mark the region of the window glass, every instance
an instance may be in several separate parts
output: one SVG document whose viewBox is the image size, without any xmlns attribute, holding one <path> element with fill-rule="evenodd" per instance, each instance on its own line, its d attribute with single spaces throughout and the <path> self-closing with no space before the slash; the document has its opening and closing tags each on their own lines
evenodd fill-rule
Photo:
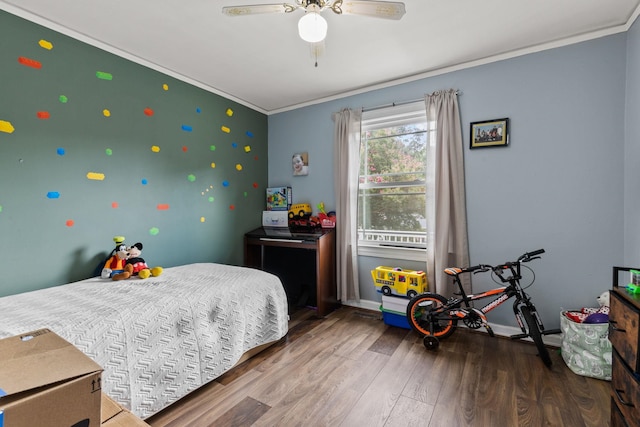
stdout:
<svg viewBox="0 0 640 427">
<path fill-rule="evenodd" d="M 399 106 L 363 112 L 361 137 L 358 200 L 358 227 L 359 245 L 398 248 L 426 248 L 426 151 L 428 140 L 428 133 L 433 131 L 432 127 L 427 128 L 426 115 L 424 101 Z"/>
</svg>

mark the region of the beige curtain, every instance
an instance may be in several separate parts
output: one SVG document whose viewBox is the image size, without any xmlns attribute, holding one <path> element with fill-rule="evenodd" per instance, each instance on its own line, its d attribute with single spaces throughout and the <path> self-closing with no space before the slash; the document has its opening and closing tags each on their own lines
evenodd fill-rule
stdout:
<svg viewBox="0 0 640 427">
<path fill-rule="evenodd" d="M 429 176 L 427 180 L 427 223 L 428 232 L 427 247 L 427 271 L 430 291 L 450 297 L 455 290 L 452 281 L 443 271 L 446 267 L 468 267 L 469 262 L 463 154 L 463 142 L 457 95 L 457 91 L 453 89 L 431 93 L 425 97 L 428 126 L 436 126 L 436 132 L 427 132 L 430 137 L 427 152 L 427 169 Z M 463 285 L 466 292 L 471 292 L 471 281 L 469 275 L 463 275 Z"/>
<path fill-rule="evenodd" d="M 334 189 L 336 197 L 336 213 L 337 217 L 336 232 L 336 255 L 337 287 L 338 299 L 344 302 L 351 300 L 360 301 L 357 255 L 357 200 L 358 182 L 361 111 L 346 109 L 332 115 L 335 123 L 334 132 Z"/>
</svg>

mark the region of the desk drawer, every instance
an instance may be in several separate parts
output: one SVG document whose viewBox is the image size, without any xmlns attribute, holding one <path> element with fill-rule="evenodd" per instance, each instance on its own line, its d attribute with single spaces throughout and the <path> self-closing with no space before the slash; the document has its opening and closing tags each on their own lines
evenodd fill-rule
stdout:
<svg viewBox="0 0 640 427">
<path fill-rule="evenodd" d="M 625 301 L 616 293 L 612 291 L 610 302 L 609 339 L 623 360 L 636 372 L 640 370 L 638 363 L 638 341 L 640 324 L 640 312 L 630 304 Z"/>
<path fill-rule="evenodd" d="M 616 351 L 614 350 L 612 364 L 612 396 L 615 403 L 629 425 L 637 426 L 640 425 L 640 384 L 631 372 L 627 368 Z"/>
</svg>

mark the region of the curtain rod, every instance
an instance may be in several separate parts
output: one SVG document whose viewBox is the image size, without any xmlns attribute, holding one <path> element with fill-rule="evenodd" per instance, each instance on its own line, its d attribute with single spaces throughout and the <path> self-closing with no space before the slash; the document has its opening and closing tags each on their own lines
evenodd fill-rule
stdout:
<svg viewBox="0 0 640 427">
<path fill-rule="evenodd" d="M 397 102 L 393 102 L 389 104 L 387 104 L 371 107 L 362 107 L 363 112 L 367 111 L 371 111 L 384 108 L 393 107 L 404 105 L 421 101 L 424 101 L 424 96 L 423 98 L 405 101 Z M 454 94 L 459 95 L 462 93 L 458 90 L 456 90 Z"/>
<path fill-rule="evenodd" d="M 393 102 L 389 104 L 386 104 L 373 107 L 364 107 L 363 106 L 362 111 L 371 111 L 384 108 L 393 107 L 404 105 L 421 101 L 424 101 L 424 98 L 420 98 L 422 99 L 417 99 L 399 102 Z"/>
</svg>

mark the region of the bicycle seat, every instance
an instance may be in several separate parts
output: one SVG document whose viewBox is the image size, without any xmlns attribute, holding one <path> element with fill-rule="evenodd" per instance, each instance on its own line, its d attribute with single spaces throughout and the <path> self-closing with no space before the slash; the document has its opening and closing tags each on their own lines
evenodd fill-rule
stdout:
<svg viewBox="0 0 640 427">
<path fill-rule="evenodd" d="M 444 269 L 444 270 L 445 273 L 451 276 L 456 276 L 462 272 L 462 269 L 457 267 L 451 267 L 449 268 Z"/>
</svg>

